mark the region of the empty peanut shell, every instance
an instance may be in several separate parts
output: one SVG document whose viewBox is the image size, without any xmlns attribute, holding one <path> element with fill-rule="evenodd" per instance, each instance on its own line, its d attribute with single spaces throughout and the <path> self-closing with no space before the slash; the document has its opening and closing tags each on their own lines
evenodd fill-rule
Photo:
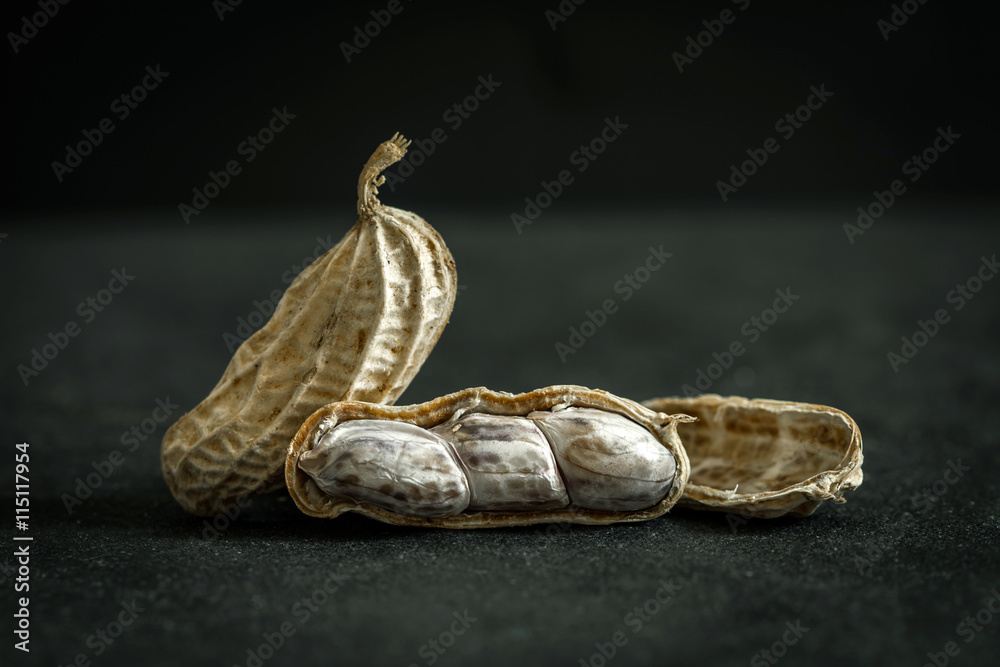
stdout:
<svg viewBox="0 0 1000 667">
<path fill-rule="evenodd" d="M 679 424 L 678 431 L 693 468 L 679 505 L 695 508 L 722 511 L 760 518 L 771 518 L 784 515 L 809 516 L 824 501 L 844 502 L 842 494 L 862 484 L 862 438 L 857 424 L 846 413 L 831 407 L 802 403 L 707 394 L 691 398 L 657 398 L 644 401 L 645 406 L 660 412 L 682 412 L 697 418 L 696 422 Z"/>
</svg>

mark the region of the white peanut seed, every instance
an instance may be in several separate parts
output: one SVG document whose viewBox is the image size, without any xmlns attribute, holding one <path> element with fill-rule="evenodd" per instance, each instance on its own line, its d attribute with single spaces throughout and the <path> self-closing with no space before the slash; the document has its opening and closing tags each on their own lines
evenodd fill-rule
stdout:
<svg viewBox="0 0 1000 667">
<path fill-rule="evenodd" d="M 659 502 L 670 490 L 676 471 L 675 457 L 644 428 L 623 416 L 605 411 L 586 408 L 569 408 L 556 412 L 531 412 L 528 417 L 536 422 L 551 444 L 570 497 L 575 505 L 592 509 L 626 511 L 643 509 Z"/>
<path fill-rule="evenodd" d="M 470 493 L 467 480 L 450 446 L 435 434 L 408 423 L 378 420 L 356 420 L 343 423 L 322 434 L 314 447 L 299 458 L 299 466 L 311 476 L 322 490 L 330 495 L 370 503 L 401 514 L 431 517 L 453 516 L 465 510 L 469 503 Z"/>
<path fill-rule="evenodd" d="M 524 418 L 473 413 L 464 416 L 452 426 L 447 424 L 432 428 L 431 432 L 437 434 L 453 446 L 466 469 L 471 491 L 469 510 L 501 511 L 506 510 L 536 510 L 562 508 L 570 503 L 548 441 L 534 423 Z"/>
</svg>

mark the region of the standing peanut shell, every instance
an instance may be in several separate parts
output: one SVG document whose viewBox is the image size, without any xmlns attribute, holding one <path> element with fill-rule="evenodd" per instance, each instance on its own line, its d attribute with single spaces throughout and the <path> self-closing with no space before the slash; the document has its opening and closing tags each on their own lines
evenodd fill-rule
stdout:
<svg viewBox="0 0 1000 667">
<path fill-rule="evenodd" d="M 571 385 L 549 387 L 518 395 L 492 391 L 483 387 L 467 389 L 416 405 L 390 406 L 354 401 L 337 402 L 319 409 L 307 419 L 291 442 L 285 464 L 286 485 L 297 506 L 309 516 L 333 518 L 349 510 L 391 524 L 432 527 L 469 528 L 525 525 L 550 522 L 601 524 L 652 519 L 666 513 L 680 498 L 689 474 L 689 462 L 677 434 L 677 424 L 691 418 L 684 415 L 668 415 L 652 411 L 634 402 L 605 392 Z M 671 479 L 663 497 L 644 509 L 621 511 L 586 508 L 573 504 L 557 509 L 544 505 L 521 511 L 467 509 L 451 516 L 422 516 L 391 511 L 372 503 L 324 492 L 303 466 L 317 472 L 358 456 L 356 448 L 339 450 L 339 454 L 312 454 L 313 450 L 333 432 L 337 425 L 354 420 L 378 420 L 411 424 L 434 434 L 461 428 L 463 415 L 480 414 L 523 418 L 526 423 L 551 415 L 565 415 L 576 408 L 581 421 L 603 413 L 617 420 L 622 417 L 668 453 L 673 460 L 669 469 Z M 434 466 L 433 476 L 421 476 L 420 471 L 396 472 L 403 482 L 439 479 L 444 466 L 428 463 Z M 628 452 L 629 442 L 615 442 L 604 448 L 611 457 Z M 449 483 L 450 497 L 469 497 L 468 491 Z M 487 443 L 497 452 L 504 443 L 491 437 Z M 616 460 L 609 469 L 611 474 L 627 468 Z M 524 451 L 520 434 L 511 448 Z M 386 456 L 391 463 L 400 459 L 394 450 Z M 347 476 L 347 482 L 362 485 L 366 481 Z M 441 490 L 423 488 L 424 495 L 429 492 L 439 496 Z M 385 485 L 382 492 L 389 495 L 394 489 Z M 645 487 L 651 484 L 640 478 L 639 483 Z M 463 476 L 456 484 L 468 483 Z M 572 442 L 570 447 L 579 447 L 580 442 Z M 600 452 L 586 459 L 592 462 Z M 381 476 L 373 487 L 385 481 Z M 638 459 L 641 466 L 649 457 Z M 401 492 L 398 498 L 405 503 L 405 497 Z M 451 447 L 442 440 L 442 447 Z"/>
<path fill-rule="evenodd" d="M 164 435 L 161 452 L 162 473 L 173 495 L 186 510 L 201 515 L 219 514 L 238 496 L 281 487 L 281 472 L 289 441 L 309 415 L 326 403 L 347 399 L 392 403 L 406 388 L 436 343 L 452 310 L 458 286 L 453 258 L 439 234 L 416 214 L 381 205 L 376 196 L 382 170 L 402 158 L 409 143 L 397 134 L 378 148 L 363 169 L 358 185 L 358 221 L 339 243 L 306 267 L 287 289 L 269 321 L 238 348 L 218 384 L 203 402 L 180 418 Z"/>
<path fill-rule="evenodd" d="M 821 503 L 828 500 L 843 502 L 843 493 L 862 484 L 862 438 L 857 424 L 845 412 L 829 407 L 811 404 L 708 394 L 691 398 L 657 398 L 644 401 L 643 405 L 660 412 L 684 412 L 699 421 L 679 424 L 679 434 L 692 466 L 691 477 L 678 504 L 698 509 L 724 511 L 760 518 L 770 518 L 786 515 L 801 517 L 811 515 Z"/>
</svg>

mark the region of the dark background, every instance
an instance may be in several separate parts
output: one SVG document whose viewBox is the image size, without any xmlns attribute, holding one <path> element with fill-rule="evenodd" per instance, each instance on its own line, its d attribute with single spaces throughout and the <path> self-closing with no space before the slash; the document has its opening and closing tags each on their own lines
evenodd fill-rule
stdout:
<svg viewBox="0 0 1000 667">
<path fill-rule="evenodd" d="M 248 665 L 248 654 L 287 621 L 295 631 L 264 664 L 430 665 L 424 645 L 448 632 L 456 612 L 478 619 L 433 664 L 602 664 L 598 646 L 622 630 L 628 638 L 607 664 L 772 664 L 759 651 L 781 652 L 780 664 L 923 664 L 955 641 L 954 665 L 993 664 L 1000 620 L 993 616 L 967 641 L 958 624 L 986 607 L 1000 587 L 1000 506 L 995 472 L 1000 428 L 999 281 L 985 281 L 960 310 L 949 297 L 1000 250 L 996 198 L 993 27 L 967 7 L 927 2 L 886 42 L 876 24 L 894 11 L 889 3 L 685 4 L 583 3 L 553 32 L 545 16 L 555 2 L 515 10 L 499 4 L 410 3 L 348 64 L 339 47 L 385 3 L 310 3 L 293 7 L 246 0 L 220 20 L 213 6 L 70 2 L 18 51 L 2 57 L 8 92 L 0 238 L 0 283 L 7 287 L 0 336 L 0 409 L 7 485 L 0 486 L 0 506 L 13 508 L 14 444 L 30 442 L 31 542 L 32 653 L 15 652 L 9 642 L 16 595 L 11 523 L 0 532 L 4 665 L 68 665 L 81 654 L 94 665 L 147 664 Z M 736 340 L 748 348 L 707 390 L 836 406 L 856 418 L 865 440 L 865 485 L 807 519 L 741 522 L 728 515 L 681 510 L 645 524 L 449 532 L 396 528 L 350 515 L 326 522 L 299 515 L 283 492 L 258 498 L 217 530 L 178 507 L 161 480 L 158 445 L 166 426 L 208 394 L 232 355 L 225 340 L 322 245 L 333 245 L 354 223 L 357 173 L 376 146 L 397 131 L 420 141 L 441 126 L 449 136 L 401 186 L 382 188 L 382 202 L 417 212 L 441 231 L 458 265 L 460 290 L 450 324 L 400 403 L 415 403 L 472 385 L 510 391 L 574 382 L 637 399 L 678 394 Z M 297 116 L 189 225 L 177 210 L 269 120 L 274 106 Z M 570 155 L 616 116 L 629 126 L 533 223 L 516 230 L 510 218 L 571 163 Z M 60 184 L 50 165 L 108 115 L 117 128 Z M 715 184 L 770 136 L 782 147 L 725 203 Z M 670 57 L 728 6 L 737 17 L 681 74 Z M 961 136 L 917 182 L 909 182 L 901 166 L 948 127 Z M 555 347 L 609 297 L 619 308 L 576 353 L 561 358 Z M 109 105 L 158 64 L 170 75 L 123 121 Z M 886 358 L 941 308 L 950 317 L 912 359 L 894 369 Z M 822 85 L 835 95 L 786 140 L 773 125 Z M 489 75 L 502 85 L 455 130 L 441 116 Z M 628 301 L 613 287 L 661 245 L 672 256 Z M 18 371 L 70 321 L 81 331 L 27 384 Z M 844 230 L 896 178 L 908 188 L 862 235 Z M 800 299 L 753 343 L 742 328 L 772 304 L 778 288 Z M 89 322 L 78 309 L 123 268 L 136 278 Z M 628 614 L 654 597 L 663 580 L 681 584 L 678 596 L 634 632 Z M 100 656 L 94 639 L 132 599 L 143 611 Z M 122 437 L 153 416 L 158 399 L 179 406 L 132 450 Z M 294 606 L 319 592 L 330 572 L 346 580 L 306 621 Z M 38 6 L 16 1 L 1 11 L 5 36 Z M 122 463 L 81 495 L 77 488 L 117 452 Z M 780 646 L 788 622 L 810 628 L 795 644 Z"/>
<path fill-rule="evenodd" d="M 4 59 L 10 85 L 5 188 L 10 212 L 26 216 L 142 208 L 170 212 L 234 156 L 239 143 L 265 125 L 274 106 L 298 115 L 289 128 L 212 203 L 201 224 L 227 208 L 349 206 L 359 169 L 375 144 L 397 132 L 421 140 L 442 126 L 449 137 L 399 194 L 402 201 L 515 207 L 566 166 L 572 152 L 598 134 L 605 116 L 620 116 L 630 129 L 560 202 L 693 200 L 721 205 L 714 183 L 774 132 L 774 122 L 806 101 L 810 86 L 822 84 L 835 95 L 734 198 L 738 203 L 764 197 L 865 198 L 898 176 L 901 163 L 930 144 L 938 127 L 951 125 L 964 138 L 954 155 L 921 179 L 914 194 L 989 197 L 995 194 L 993 164 L 997 133 L 991 102 L 992 32 L 964 6 L 925 4 L 886 42 L 875 22 L 893 13 L 889 3 L 810 2 L 781 5 L 719 3 L 583 3 L 553 31 L 544 13 L 559 3 L 508 6 L 504 3 L 402 3 L 403 10 L 348 64 L 341 49 L 386 3 L 296 3 L 292 6 L 246 1 L 220 19 L 212 4 L 99 3 L 98 8 L 67 4 L 28 43 Z M 74 172 L 57 181 L 50 164 L 109 115 L 117 127 Z M 728 7 L 736 18 L 681 74 L 670 57 Z M 145 67 L 159 65 L 170 75 L 123 121 L 109 111 L 112 101 L 142 81 Z M 482 74 L 503 84 L 456 130 L 442 120 L 444 111 L 472 94 Z M 8 31 L 36 6 L 32 3 L 6 3 L 1 23 Z"/>
</svg>

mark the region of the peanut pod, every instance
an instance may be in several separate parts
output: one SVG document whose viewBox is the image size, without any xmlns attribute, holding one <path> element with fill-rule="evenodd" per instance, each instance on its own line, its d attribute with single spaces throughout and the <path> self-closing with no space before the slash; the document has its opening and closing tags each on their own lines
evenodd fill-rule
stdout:
<svg viewBox="0 0 1000 667">
<path fill-rule="evenodd" d="M 200 404 L 180 418 L 164 435 L 161 452 L 162 473 L 173 495 L 186 510 L 201 515 L 217 514 L 242 495 L 278 488 L 283 484 L 282 466 L 289 442 L 307 416 L 326 403 L 347 399 L 392 403 L 406 388 L 436 343 L 453 307 L 457 285 L 454 261 L 438 232 L 413 213 L 382 205 L 376 197 L 383 169 L 403 158 L 408 142 L 398 135 L 378 147 L 363 169 L 358 186 L 358 221 L 340 242 L 304 269 L 287 289 L 269 321 L 239 347 L 214 390 Z"/>
<path fill-rule="evenodd" d="M 415 405 L 390 406 L 354 401 L 337 402 L 319 409 L 307 419 L 291 442 L 285 465 L 286 485 L 299 508 L 309 516 L 333 518 L 349 510 L 391 524 L 451 528 L 509 526 L 551 522 L 601 524 L 652 519 L 666 513 L 679 499 L 689 475 L 689 462 L 677 434 L 677 425 L 691 418 L 654 412 L 634 402 L 602 391 L 564 384 L 515 395 L 476 387 Z"/>
<path fill-rule="evenodd" d="M 811 515 L 823 501 L 844 502 L 843 493 L 861 486 L 863 456 L 860 430 L 852 418 L 840 410 L 821 405 L 708 394 L 691 398 L 655 398 L 642 403 L 656 411 L 686 413 L 698 419 L 694 422 L 680 424 L 678 431 L 692 465 L 691 477 L 678 504 L 698 509 L 716 510 L 760 518 L 771 518 L 787 514 L 800 517 Z"/>
</svg>

